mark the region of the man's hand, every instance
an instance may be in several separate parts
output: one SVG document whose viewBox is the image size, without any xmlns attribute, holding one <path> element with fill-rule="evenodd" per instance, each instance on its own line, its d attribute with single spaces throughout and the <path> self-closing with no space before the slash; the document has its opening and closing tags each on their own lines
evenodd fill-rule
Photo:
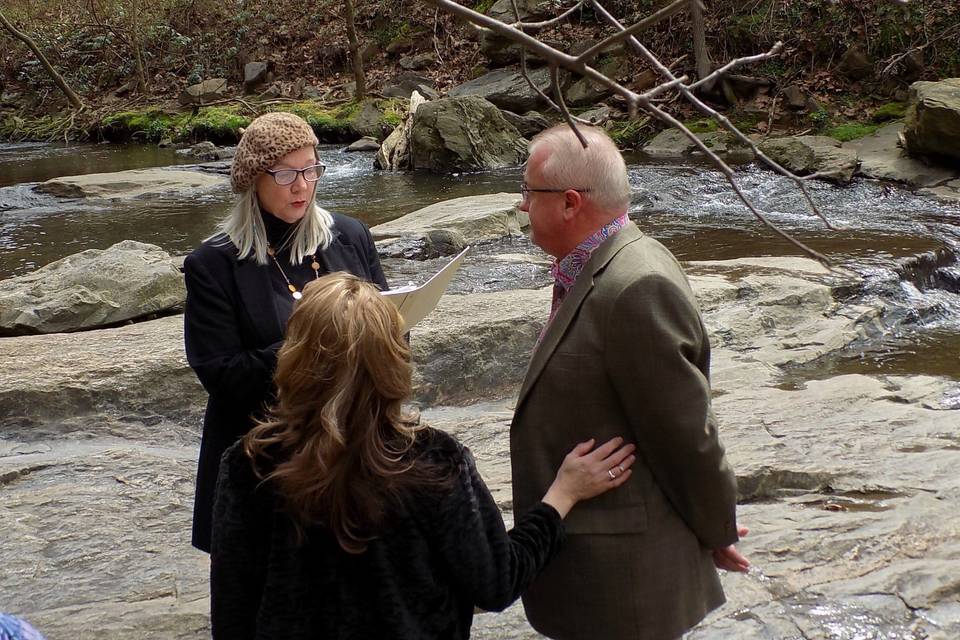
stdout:
<svg viewBox="0 0 960 640">
<path fill-rule="evenodd" d="M 749 561 L 735 549 L 735 545 L 730 545 L 712 551 L 713 560 L 716 567 L 728 571 L 745 572 L 749 569 L 750 565 Z M 739 537 L 743 538 L 749 533 L 749 529 L 745 527 L 738 527 L 737 532 Z"/>
</svg>

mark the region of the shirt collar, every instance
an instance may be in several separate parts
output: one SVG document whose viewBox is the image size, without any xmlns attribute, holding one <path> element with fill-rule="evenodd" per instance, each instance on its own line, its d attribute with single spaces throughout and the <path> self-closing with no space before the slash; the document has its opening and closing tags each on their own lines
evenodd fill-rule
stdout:
<svg viewBox="0 0 960 640">
<path fill-rule="evenodd" d="M 626 213 L 619 217 L 606 224 L 577 245 L 574 249 L 560 260 L 554 262 L 551 266 L 551 272 L 556 283 L 565 290 L 570 290 L 585 265 L 595 250 L 608 239 L 620 231 L 627 223 L 629 219 Z"/>
</svg>

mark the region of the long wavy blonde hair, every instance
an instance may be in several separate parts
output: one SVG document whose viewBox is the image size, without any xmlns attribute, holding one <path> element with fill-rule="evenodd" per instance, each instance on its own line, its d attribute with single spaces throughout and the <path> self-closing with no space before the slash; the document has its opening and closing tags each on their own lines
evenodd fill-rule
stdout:
<svg viewBox="0 0 960 640">
<path fill-rule="evenodd" d="M 390 504 L 406 488 L 436 479 L 436 471 L 408 455 L 416 439 L 416 430 L 405 422 L 401 406 L 411 392 L 411 364 L 399 313 L 372 285 L 346 273 L 333 273 L 307 285 L 289 320 L 284 346 L 279 351 L 275 380 L 278 400 L 267 419 L 253 428 L 244 438 L 244 448 L 261 480 L 274 484 L 296 526 L 301 541 L 307 528 L 318 523 L 329 528 L 347 552 L 363 552 Z"/>
</svg>

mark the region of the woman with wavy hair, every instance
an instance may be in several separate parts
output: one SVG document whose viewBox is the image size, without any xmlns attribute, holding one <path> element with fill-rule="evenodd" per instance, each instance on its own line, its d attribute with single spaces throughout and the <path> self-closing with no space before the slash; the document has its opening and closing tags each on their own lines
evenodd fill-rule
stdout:
<svg viewBox="0 0 960 640">
<path fill-rule="evenodd" d="M 619 486 L 630 477 L 634 449 L 617 438 L 594 449 L 592 441 L 581 443 L 566 456 L 542 502 L 520 515 L 509 533 L 468 449 L 444 432 L 406 422 L 400 406 L 411 394 L 410 354 L 397 310 L 373 286 L 347 274 L 333 274 L 308 284 L 290 319 L 276 369 L 277 402 L 269 416 L 226 452 L 221 464 L 215 504 L 211 562 L 212 635 L 218 639 L 383 638 L 416 640 L 469 638 L 474 608 L 500 611 L 514 601 L 556 552 L 564 536 L 562 520 L 576 503 Z"/>
</svg>

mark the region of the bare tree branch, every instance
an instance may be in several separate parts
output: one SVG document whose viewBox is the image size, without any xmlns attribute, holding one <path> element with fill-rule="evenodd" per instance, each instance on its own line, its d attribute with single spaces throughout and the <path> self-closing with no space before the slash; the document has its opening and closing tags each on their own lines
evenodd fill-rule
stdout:
<svg viewBox="0 0 960 640">
<path fill-rule="evenodd" d="M 521 22 L 518 11 L 514 11 L 517 18 L 516 22 L 512 25 L 524 31 L 537 31 L 560 23 L 568 19 L 577 11 L 585 7 L 589 2 L 589 0 L 581 0 L 565 12 L 555 18 L 541 22 L 527 23 Z"/>
<path fill-rule="evenodd" d="M 673 3 L 631 26 L 591 47 L 577 58 L 577 63 L 586 63 L 604 50 L 621 41 L 674 15 L 687 8 L 690 0 L 675 0 Z"/>
<path fill-rule="evenodd" d="M 584 147 L 588 144 L 576 125 L 586 123 L 571 114 L 565 103 L 560 82 L 560 69 L 566 69 L 607 88 L 624 99 L 632 118 L 636 118 L 640 109 L 679 131 L 720 170 L 740 200 L 761 223 L 808 255 L 831 267 L 830 260 L 775 225 L 752 203 L 737 183 L 733 169 L 682 123 L 654 102 L 654 98 L 670 90 L 675 90 L 704 114 L 714 119 L 740 142 L 752 150 L 758 159 L 789 179 L 801 190 L 809 207 L 829 228 L 833 229 L 810 196 L 805 179 L 798 177 L 762 153 L 753 141 L 740 131 L 724 116 L 699 99 L 694 93 L 695 88 L 714 82 L 734 68 L 775 56 L 782 46 L 779 42 L 767 53 L 733 60 L 690 85 L 686 76 L 678 77 L 633 35 L 687 8 L 700 0 L 677 0 L 627 28 L 604 8 L 599 0 L 589 0 L 595 12 L 616 29 L 616 33 L 576 57 L 555 49 L 524 32 L 535 23 L 523 24 L 514 1 L 513 5 L 516 22 L 510 25 L 471 10 L 451 0 L 424 0 L 425 2 L 521 45 L 521 65 L 523 75 L 538 94 L 545 98 L 550 106 L 561 113 Z M 621 41 L 627 41 L 665 81 L 645 93 L 638 94 L 586 64 L 602 51 Z M 526 68 L 525 51 L 531 51 L 548 62 L 551 72 L 551 87 L 557 101 L 552 100 L 531 81 Z M 584 3 L 579 4 L 563 13 L 564 18 Z"/>
</svg>

